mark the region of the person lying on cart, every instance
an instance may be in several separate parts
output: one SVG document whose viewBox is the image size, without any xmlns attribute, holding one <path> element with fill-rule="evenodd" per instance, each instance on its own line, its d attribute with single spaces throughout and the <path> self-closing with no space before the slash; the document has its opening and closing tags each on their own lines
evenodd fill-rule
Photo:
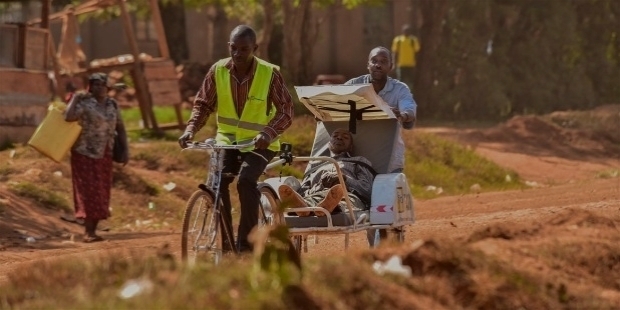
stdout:
<svg viewBox="0 0 620 310">
<path fill-rule="evenodd" d="M 306 172 L 301 182 L 301 187 L 296 191 L 288 185 L 281 185 L 278 190 L 282 203 L 289 208 L 308 207 L 321 207 L 332 213 L 339 213 L 347 210 L 346 204 L 344 200 L 344 189 L 340 184 L 336 168 L 333 163 L 325 161 L 317 164 Z M 376 174 L 369 160 L 361 156 L 352 156 L 353 148 L 353 136 L 347 129 L 337 129 L 332 133 L 329 145 L 331 157 L 337 160 L 341 169 L 350 200 L 355 210 L 369 210 L 373 181 Z M 298 211 L 297 216 L 310 216 L 311 212 Z M 316 212 L 315 216 L 326 216 L 321 212 Z"/>
</svg>

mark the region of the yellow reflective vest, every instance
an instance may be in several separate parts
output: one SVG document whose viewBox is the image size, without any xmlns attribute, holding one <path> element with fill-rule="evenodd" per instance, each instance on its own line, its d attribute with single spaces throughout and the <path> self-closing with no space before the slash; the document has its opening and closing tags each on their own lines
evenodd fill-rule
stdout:
<svg viewBox="0 0 620 310">
<path fill-rule="evenodd" d="M 216 139 L 221 144 L 225 144 L 229 145 L 235 143 L 241 144 L 249 142 L 259 134 L 274 116 L 276 112 L 275 108 L 269 109 L 272 111 L 267 111 L 268 104 L 267 103 L 269 90 L 273 71 L 277 66 L 255 57 L 257 64 L 252 83 L 249 90 L 248 97 L 241 115 L 238 115 L 235 106 L 232 93 L 230 72 L 225 66 L 231 58 L 222 59 L 216 63 L 215 76 L 215 80 L 217 95 L 217 123 L 218 127 Z M 275 138 L 267 148 L 277 152 L 280 148 L 279 138 Z M 243 149 L 242 152 L 248 152 L 254 148 Z"/>
</svg>

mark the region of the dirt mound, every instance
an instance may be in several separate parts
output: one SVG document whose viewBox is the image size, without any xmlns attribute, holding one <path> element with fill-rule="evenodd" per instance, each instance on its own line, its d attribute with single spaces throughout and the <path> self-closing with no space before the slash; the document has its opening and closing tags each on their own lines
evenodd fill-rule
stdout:
<svg viewBox="0 0 620 310">
<path fill-rule="evenodd" d="M 511 240 L 523 237 L 531 236 L 536 234 L 543 228 L 539 225 L 513 225 L 509 226 L 503 225 L 492 225 L 494 226 L 489 226 L 481 230 L 475 232 L 469 237 L 468 242 L 474 242 L 489 238 L 496 238 L 508 240 Z"/>
<path fill-rule="evenodd" d="M 12 193 L 3 187 L 0 187 L 0 198 L 4 204 L 12 206 L 0 212 L 0 251 L 8 249 L 17 250 L 42 249 L 58 246 L 62 240 L 70 240 L 71 235 L 77 235 L 81 233 L 83 229 L 78 225 L 65 222 L 60 219 L 58 211 L 37 207 L 29 200 L 18 196 Z"/>
<path fill-rule="evenodd" d="M 543 117 L 537 116 L 515 116 L 506 122 L 495 127 L 469 133 L 483 141 L 507 143 L 517 145 L 526 151 L 540 153 L 544 155 L 554 155 L 566 158 L 582 158 L 586 156 L 608 157 L 618 153 L 620 146 L 609 135 L 606 130 L 598 130 L 583 128 L 569 128 L 563 127 Z"/>
<path fill-rule="evenodd" d="M 523 307 L 536 309 L 563 308 L 612 308 L 620 302 L 620 244 L 620 233 L 613 220 L 582 209 L 569 209 L 559 213 L 543 223 L 497 224 L 472 233 L 465 241 L 433 238 L 421 241 L 410 250 L 394 248 L 366 254 L 372 259 L 385 260 L 392 255 L 402 256 L 402 264 L 411 268 L 412 276 L 407 286 L 418 294 L 430 296 L 447 308 L 466 308 L 513 309 Z"/>
<path fill-rule="evenodd" d="M 574 225 L 578 227 L 607 228 L 617 228 L 616 222 L 609 218 L 604 217 L 600 216 L 594 214 L 583 210 L 577 209 L 570 209 L 570 210 L 555 217 L 551 219 L 548 223 L 551 225 L 559 226 L 566 225 Z"/>
</svg>

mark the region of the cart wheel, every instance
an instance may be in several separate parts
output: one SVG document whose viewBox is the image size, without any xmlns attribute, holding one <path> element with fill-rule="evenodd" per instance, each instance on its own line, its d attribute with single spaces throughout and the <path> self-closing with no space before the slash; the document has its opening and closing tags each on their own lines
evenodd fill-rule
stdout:
<svg viewBox="0 0 620 310">
<path fill-rule="evenodd" d="M 214 197 L 212 193 L 201 190 L 198 190 L 192 194 L 187 203 L 183 218 L 181 248 L 182 260 L 193 265 L 199 259 L 204 259 L 211 260 L 217 264 L 221 260 L 222 254 L 221 243 L 222 245 L 221 235 L 218 230 L 220 221 L 215 215 L 214 208 Z"/>
<path fill-rule="evenodd" d="M 299 235 L 298 235 L 291 237 L 291 242 L 295 249 L 295 251 L 301 258 L 302 245 L 303 241 L 303 237 Z"/>
<path fill-rule="evenodd" d="M 404 243 L 405 239 L 405 231 L 403 227 L 396 227 L 398 228 L 388 229 L 388 234 L 387 239 L 397 243 Z"/>
<path fill-rule="evenodd" d="M 282 219 L 282 214 L 278 210 L 280 205 L 280 201 L 271 186 L 266 183 L 260 183 L 258 186 L 261 195 L 260 200 L 259 215 L 259 219 L 258 226 L 260 227 L 270 225 L 277 225 L 283 222 Z"/>
</svg>

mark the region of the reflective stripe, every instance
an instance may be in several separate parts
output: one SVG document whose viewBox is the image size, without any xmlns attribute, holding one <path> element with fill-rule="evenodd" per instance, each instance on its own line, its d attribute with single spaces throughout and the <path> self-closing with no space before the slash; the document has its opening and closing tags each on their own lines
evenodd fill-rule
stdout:
<svg viewBox="0 0 620 310">
<path fill-rule="evenodd" d="M 218 115 L 217 119 L 219 124 L 224 124 L 241 128 L 260 132 L 261 131 L 263 130 L 265 126 L 261 124 L 247 122 Z"/>
</svg>

